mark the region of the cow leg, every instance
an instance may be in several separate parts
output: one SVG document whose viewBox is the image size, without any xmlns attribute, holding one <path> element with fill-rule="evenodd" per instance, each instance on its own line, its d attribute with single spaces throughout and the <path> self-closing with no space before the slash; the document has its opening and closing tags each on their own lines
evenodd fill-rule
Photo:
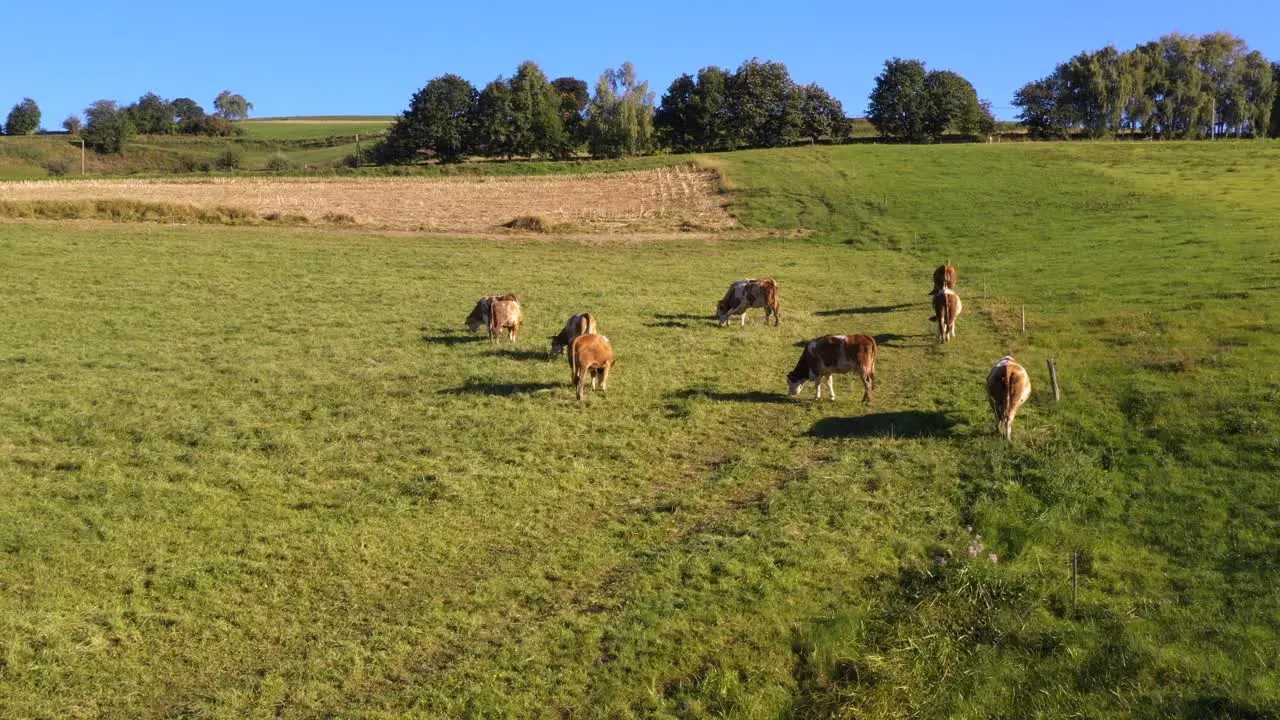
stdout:
<svg viewBox="0 0 1280 720">
<path fill-rule="evenodd" d="M 581 402 L 584 398 L 585 386 L 585 374 L 579 372 L 575 378 L 577 400 Z"/>
<path fill-rule="evenodd" d="M 873 381 L 873 376 L 863 374 L 862 379 L 864 386 L 864 395 L 863 400 L 864 404 L 871 404 L 871 395 L 874 379 Z"/>
<path fill-rule="evenodd" d="M 740 315 L 740 327 L 745 327 L 745 315 L 747 309 L 743 308 Z"/>
<path fill-rule="evenodd" d="M 818 376 L 816 384 L 816 400 L 821 400 L 822 394 L 823 385 L 826 379 L 821 376 Z"/>
<path fill-rule="evenodd" d="M 598 389 L 598 384 L 600 376 L 599 368 L 594 367 L 589 370 L 589 372 L 591 375 L 591 382 L 592 390 L 594 391 Z"/>
<path fill-rule="evenodd" d="M 829 400 L 834 401 L 836 398 L 834 390 L 834 375 L 828 375 L 826 379 L 828 391 Z"/>
<path fill-rule="evenodd" d="M 604 365 L 601 370 L 601 391 L 607 391 L 607 380 L 609 372 L 609 365 Z"/>
</svg>

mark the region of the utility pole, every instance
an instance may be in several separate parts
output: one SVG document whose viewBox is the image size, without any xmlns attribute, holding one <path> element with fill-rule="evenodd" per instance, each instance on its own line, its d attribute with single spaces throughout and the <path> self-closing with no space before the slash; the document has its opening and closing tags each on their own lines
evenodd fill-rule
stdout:
<svg viewBox="0 0 1280 720">
<path fill-rule="evenodd" d="M 356 157 L 355 167 L 358 169 L 361 165 L 360 141 L 358 133 L 355 135 L 356 145 L 356 152 L 355 159 Z"/>
<path fill-rule="evenodd" d="M 85 142 L 82 137 L 80 141 L 81 147 L 82 173 L 82 177 L 86 175 L 85 168 Z"/>
</svg>

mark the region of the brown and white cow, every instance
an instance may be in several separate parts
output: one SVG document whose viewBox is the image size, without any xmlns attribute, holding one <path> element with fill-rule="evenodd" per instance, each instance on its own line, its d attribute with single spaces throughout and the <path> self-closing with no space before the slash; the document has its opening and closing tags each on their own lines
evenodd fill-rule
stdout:
<svg viewBox="0 0 1280 720">
<path fill-rule="evenodd" d="M 467 318 L 465 324 L 472 333 L 483 326 L 487 328 L 490 340 L 497 341 L 500 337 L 501 330 L 506 329 L 511 340 L 516 341 L 523 318 L 518 296 L 510 293 L 504 295 L 486 296 L 480 299 Z"/>
<path fill-rule="evenodd" d="M 988 398 L 996 419 L 999 431 L 1007 441 L 1011 441 L 1011 427 L 1018 410 L 1028 398 L 1031 392 L 1031 383 L 1026 370 L 1011 356 L 1005 356 L 994 366 L 987 379 L 987 390 Z"/>
<path fill-rule="evenodd" d="M 569 344 L 568 357 L 571 373 L 571 381 L 576 387 L 577 398 L 580 402 L 584 397 L 586 376 L 591 375 L 592 390 L 596 389 L 597 380 L 599 380 L 599 389 L 606 392 L 608 374 L 614 363 L 614 357 L 611 343 L 607 337 L 593 333 L 576 336 Z"/>
<path fill-rule="evenodd" d="M 935 294 L 944 287 L 955 290 L 956 286 L 956 271 L 955 267 L 948 264 L 944 264 L 936 269 L 933 275 L 933 288 L 930 293 L 931 295 Z"/>
<path fill-rule="evenodd" d="M 571 316 L 560 333 L 550 338 L 552 354 L 557 354 L 565 350 L 573 339 L 581 335 L 596 333 L 597 324 L 595 319 L 590 313 L 582 313 Z"/>
<path fill-rule="evenodd" d="M 962 304 L 960 298 L 953 290 L 944 287 L 933 294 L 932 302 L 935 315 L 929 320 L 936 320 L 938 329 L 939 341 L 944 343 L 953 338 L 955 334 L 955 323 L 962 310 Z"/>
<path fill-rule="evenodd" d="M 807 381 L 817 381 L 817 400 L 821 399 L 823 384 L 826 384 L 830 400 L 835 401 L 833 375 L 857 370 L 864 386 L 863 402 L 870 404 L 875 382 L 877 344 L 874 338 L 866 335 L 827 335 L 811 341 L 806 345 L 796 366 L 788 375 L 788 394 L 795 397 Z"/>
<path fill-rule="evenodd" d="M 780 298 L 778 284 L 771 278 L 757 279 L 744 279 L 733 282 L 724 296 L 717 304 L 717 317 L 721 326 L 727 326 L 732 315 L 741 315 L 741 325 L 745 325 L 745 312 L 750 308 L 764 308 L 766 316 L 765 321 L 767 325 L 770 317 L 778 324 L 780 317 Z"/>
</svg>

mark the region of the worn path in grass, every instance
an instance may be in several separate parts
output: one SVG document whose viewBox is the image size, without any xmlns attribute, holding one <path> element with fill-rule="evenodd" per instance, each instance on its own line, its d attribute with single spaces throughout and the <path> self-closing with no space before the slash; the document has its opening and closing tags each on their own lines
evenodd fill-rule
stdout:
<svg viewBox="0 0 1280 720">
<path fill-rule="evenodd" d="M 1280 446 L 1272 288 L 1280 276 L 1271 207 L 1271 145 L 1161 146 L 1147 158 L 1119 145 L 823 149 L 719 155 L 733 185 L 729 207 L 748 228 L 813 228 L 813 237 L 631 245 L 453 240 L 265 229 L 0 224 L 0 308 L 6 315 L 0 396 L 0 638 L 0 715 L 381 716 L 974 716 L 1066 713 L 1266 716 L 1277 708 L 1273 646 L 1277 637 L 1275 448 Z M 840 379 L 836 404 L 781 396 L 800 341 L 827 332 L 868 332 L 882 339 L 876 405 L 861 408 L 856 380 Z M 619 353 L 610 393 L 573 402 L 564 361 L 546 359 L 544 338 L 579 310 L 596 312 Z M 992 432 L 981 378 L 1007 350 L 1026 362 L 1038 387 L 1007 448 Z M 715 327 L 709 312 L 729 279 L 770 274 L 783 284 L 783 326 Z M 520 344 L 492 347 L 459 327 L 477 295 L 520 291 L 530 320 Z M 966 310 L 955 342 L 939 350 L 928 337 L 927 278 L 941 258 L 958 265 Z M 1192 185 L 1151 182 L 1141 171 L 1183 161 L 1210 187 L 1215 163 L 1239 188 L 1224 204 Z M 1064 404 L 1045 395 L 1043 360 L 1052 355 L 1063 371 Z M 1081 556 L 1080 599 L 1073 608 L 1066 558 Z M 1026 302 L 1030 335 L 1017 337 L 1016 312 Z"/>
</svg>

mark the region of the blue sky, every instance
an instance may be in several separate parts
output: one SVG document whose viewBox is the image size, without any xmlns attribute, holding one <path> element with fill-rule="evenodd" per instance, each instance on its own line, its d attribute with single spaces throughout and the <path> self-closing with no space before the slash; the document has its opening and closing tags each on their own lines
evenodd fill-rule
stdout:
<svg viewBox="0 0 1280 720">
<path fill-rule="evenodd" d="M 593 83 L 603 70 L 630 60 L 659 97 L 676 76 L 712 64 L 733 68 L 749 57 L 785 62 L 797 82 L 818 82 L 840 100 L 850 115 L 863 115 L 868 94 L 884 60 L 892 56 L 922 59 L 931 68 L 955 70 L 973 82 L 980 97 L 991 99 L 1000 118 L 1011 118 L 1010 98 L 1016 89 L 1077 52 L 1113 44 L 1123 50 L 1173 31 L 1198 34 L 1222 29 L 1235 33 L 1272 60 L 1280 60 L 1280 2 L 1192 3 L 860 3 L 801 4 L 750 2 L 537 3 L 496 0 L 484 4 L 380 1 L 367 3 L 281 2 L 120 2 L 61 0 L 56 3 L 9 3 L 2 13 L 5 67 L 0 76 L 0 112 L 29 95 L 42 107 L 44 128 L 57 129 L 63 118 L 102 97 L 130 103 L 149 90 L 168 98 L 190 96 L 209 110 L 218 91 L 228 88 L 254 102 L 253 116 L 341 114 L 395 114 L 405 107 L 411 94 L 433 77 L 452 71 L 481 86 L 500 74 L 510 75 L 521 60 L 535 59 L 549 76 L 573 75 Z"/>
</svg>

